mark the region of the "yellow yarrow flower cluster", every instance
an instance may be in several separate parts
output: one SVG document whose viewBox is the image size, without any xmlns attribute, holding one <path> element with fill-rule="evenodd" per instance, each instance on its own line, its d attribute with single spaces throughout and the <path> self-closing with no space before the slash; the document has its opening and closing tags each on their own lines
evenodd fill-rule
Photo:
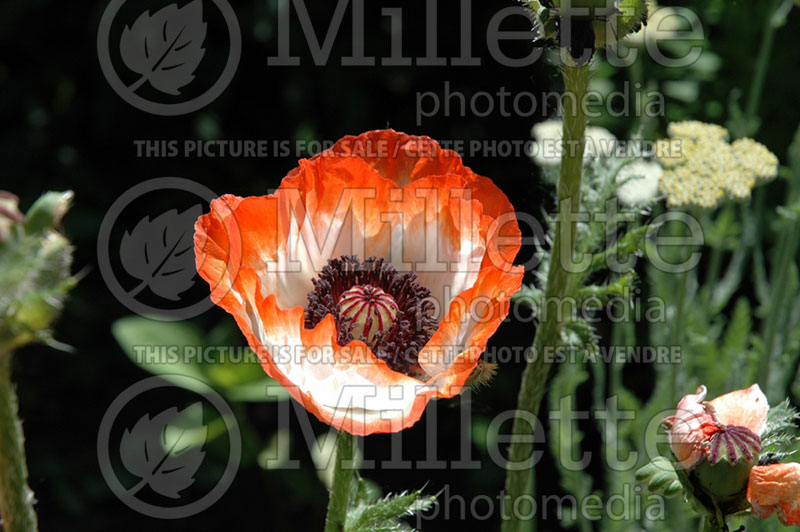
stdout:
<svg viewBox="0 0 800 532">
<path fill-rule="evenodd" d="M 657 156 L 665 169 L 660 182 L 661 192 L 666 195 L 668 206 L 694 205 L 705 208 L 714 208 L 723 198 L 748 199 L 755 184 L 776 177 L 778 169 L 778 158 L 761 144 L 749 138 L 739 139 L 730 144 L 728 131 L 719 125 L 693 121 L 670 123 L 667 130 L 670 139 L 663 139 Z"/>
</svg>

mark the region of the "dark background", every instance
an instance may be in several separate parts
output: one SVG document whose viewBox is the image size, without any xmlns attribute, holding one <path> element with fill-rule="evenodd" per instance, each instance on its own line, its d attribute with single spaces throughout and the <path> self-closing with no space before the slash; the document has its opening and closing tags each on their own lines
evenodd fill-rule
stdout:
<svg viewBox="0 0 800 532">
<path fill-rule="evenodd" d="M 130 313 L 108 290 L 97 267 L 96 245 L 98 228 L 111 203 L 131 186 L 157 176 L 179 176 L 200 182 L 220 194 L 259 195 L 278 185 L 281 177 L 296 165 L 296 158 L 137 158 L 134 139 L 333 139 L 387 126 L 409 133 L 454 140 L 527 140 L 532 124 L 544 117 L 540 111 L 531 117 L 437 115 L 416 126 L 416 92 L 433 91 L 441 96 L 445 82 L 469 96 L 477 92 L 558 90 L 560 80 L 554 67 L 542 61 L 525 68 L 504 67 L 490 57 L 484 40 L 490 16 L 513 2 L 472 2 L 473 55 L 482 58 L 481 67 L 342 67 L 339 59 L 350 54 L 351 13 L 348 9 L 326 66 L 314 66 L 294 11 L 291 25 L 292 53 L 301 57 L 300 67 L 267 67 L 267 56 L 277 55 L 277 2 L 233 2 L 243 36 L 242 58 L 232 83 L 216 101 L 198 112 L 178 117 L 151 116 L 128 105 L 110 87 L 99 68 L 96 45 L 97 27 L 106 3 L 5 0 L 0 8 L 0 186 L 19 195 L 23 210 L 45 189 L 73 189 L 77 197 L 63 229 L 76 246 L 75 270 L 85 272 L 56 328 L 56 337 L 77 350 L 69 355 L 37 345 L 18 352 L 16 370 L 32 486 L 43 531 L 158 530 L 319 530 L 328 496 L 315 475 L 300 436 L 294 440 L 293 457 L 303 460 L 303 471 L 265 472 L 252 462 L 244 464 L 224 498 L 202 514 L 175 522 L 157 521 L 133 512 L 111 493 L 100 474 L 96 453 L 97 427 L 110 402 L 125 388 L 148 375 L 125 356 L 110 333 L 111 322 Z M 757 2 L 690 2 L 705 22 L 710 48 L 722 61 L 717 75 L 698 80 L 699 99 L 685 101 L 667 99 L 667 116 L 726 122 L 732 87 L 746 91 L 751 79 L 764 14 Z M 800 117 L 797 39 L 800 17 L 789 17 L 789 27 L 779 29 L 760 113 L 764 124 L 756 137 L 782 158 Z M 402 471 L 383 470 L 364 472 L 388 492 L 423 487 L 432 494 L 444 488 L 466 498 L 499 492 L 505 475 L 476 447 L 472 457 L 484 460 L 480 470 Z M 541 218 L 541 208 L 551 206 L 551 189 L 539 181 L 537 168 L 525 157 L 479 156 L 464 161 L 478 173 L 492 177 L 509 196 L 516 209 Z M 416 58 L 425 54 L 425 2 L 366 2 L 366 54 L 381 57 L 389 55 L 388 19 L 380 15 L 380 7 L 403 7 L 403 55 Z M 521 369 L 520 364 L 503 365 L 493 385 L 473 396 L 473 413 L 484 420 L 514 406 Z M 438 44 L 440 57 L 460 55 L 460 3 L 452 0 L 438 2 Z M 460 460 L 458 400 L 439 403 L 439 459 Z M 247 417 L 263 441 L 276 429 L 276 404 L 250 404 L 236 412 Z M 533 326 L 505 323 L 491 341 L 493 345 L 528 345 L 533 337 Z M 423 456 L 426 433 L 424 421 L 402 434 L 405 460 Z M 423 530 L 494 529 L 497 518 L 489 522 L 473 521 L 457 525 L 442 519 L 426 522 Z M 332 2 L 306 2 L 318 33 L 324 32 L 335 7 Z M 215 307 L 192 321 L 206 330 L 231 317 Z M 652 374 L 647 367 L 632 367 L 625 374 L 646 395 Z M 621 138 L 637 127 L 635 118 L 599 120 Z M 388 457 L 388 436 L 374 436 L 367 443 L 367 458 Z M 558 493 L 545 458 L 536 472 L 542 491 Z M 647 78 L 680 79 L 690 74 L 646 66 Z M 154 215 L 176 206 L 167 191 L 150 201 Z M 505 42 L 503 49 L 512 58 L 529 54 L 530 42 Z M 618 82 L 628 79 L 625 72 L 603 67 L 599 76 Z M 509 19 L 504 28 L 526 29 L 523 19 Z M 212 66 L 227 50 L 207 49 Z M 210 39 L 218 39 L 220 28 L 209 22 Z M 314 421 L 317 433 L 326 428 Z"/>
</svg>

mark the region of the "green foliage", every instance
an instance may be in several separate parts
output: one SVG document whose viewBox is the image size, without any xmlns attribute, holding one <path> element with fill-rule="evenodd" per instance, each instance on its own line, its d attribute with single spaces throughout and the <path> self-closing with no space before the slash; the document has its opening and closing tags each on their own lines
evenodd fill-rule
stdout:
<svg viewBox="0 0 800 532">
<path fill-rule="evenodd" d="M 654 493 L 660 493 L 667 497 L 675 497 L 683 492 L 682 484 L 671 463 L 667 458 L 657 456 L 647 464 L 636 471 L 636 480 L 640 482 L 646 482 L 648 490 Z"/>
<path fill-rule="evenodd" d="M 800 419 L 800 413 L 792 407 L 788 399 L 770 409 L 766 426 L 761 435 L 762 448 L 761 457 L 768 456 L 779 463 L 785 461 L 799 450 L 798 445 L 798 423 Z"/>
<path fill-rule="evenodd" d="M 594 327 L 582 318 L 572 317 L 565 323 L 564 342 L 565 345 L 577 348 L 583 351 L 587 356 L 592 357 L 598 353 L 599 349 L 599 338 L 595 331 Z"/>
<path fill-rule="evenodd" d="M 351 499 L 352 507 L 348 510 L 344 528 L 345 532 L 411 532 L 415 530 L 404 519 L 424 512 L 432 508 L 436 502 L 436 497 L 423 495 L 421 490 L 391 495 L 381 498 L 380 493 L 373 484 L 359 477 L 354 483 L 353 493 Z"/>
<path fill-rule="evenodd" d="M 560 486 L 578 501 L 582 501 L 593 492 L 593 478 L 586 472 L 584 466 L 576 466 L 575 462 L 581 461 L 575 455 L 580 453 L 583 435 L 578 426 L 577 419 L 571 414 L 576 408 L 574 401 L 578 387 L 589 379 L 589 375 L 580 363 L 567 363 L 559 365 L 558 372 L 552 381 L 548 396 L 551 421 L 549 444 L 553 455 L 561 458 L 555 462 L 559 470 Z M 580 530 L 590 530 L 589 524 L 584 521 L 576 523 L 571 520 L 569 512 L 564 512 L 565 526 L 570 527 L 580 524 Z"/>
<path fill-rule="evenodd" d="M 220 334 L 213 330 L 207 335 L 196 326 L 188 322 L 163 322 L 139 316 L 129 316 L 117 320 L 112 326 L 112 333 L 122 349 L 135 364 L 152 374 L 160 376 L 178 385 L 200 392 L 204 391 L 203 383 L 218 390 L 228 399 L 235 402 L 268 402 L 288 399 L 289 395 L 287 391 L 264 373 L 254 353 L 244 349 L 240 355 L 230 346 L 221 345 L 213 340 Z M 190 377 L 190 380 L 174 379 L 174 376 Z"/>
</svg>

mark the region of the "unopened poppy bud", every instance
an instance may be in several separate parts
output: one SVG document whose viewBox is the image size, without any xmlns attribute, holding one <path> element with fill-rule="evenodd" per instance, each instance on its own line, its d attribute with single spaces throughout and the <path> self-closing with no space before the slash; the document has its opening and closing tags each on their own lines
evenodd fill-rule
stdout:
<svg viewBox="0 0 800 532">
<path fill-rule="evenodd" d="M 525 3 L 538 19 L 539 29 L 543 39 L 551 40 L 568 51 L 579 64 L 589 60 L 595 49 L 615 46 L 623 37 L 640 29 L 647 17 L 647 4 L 645 0 L 530 0 Z"/>
<path fill-rule="evenodd" d="M 73 191 L 57 192 L 50 191 L 44 194 L 35 202 L 27 212 L 25 225 L 27 234 L 34 234 L 43 232 L 49 229 L 57 229 L 60 224 L 63 217 L 70 208 L 74 195 Z"/>
<path fill-rule="evenodd" d="M 0 344 L 13 348 L 33 341 L 50 340 L 50 327 L 60 313 L 68 292 L 76 280 L 70 274 L 73 249 L 68 239 L 53 229 L 60 221 L 69 206 L 73 193 L 46 193 L 29 209 L 30 217 L 12 217 L 17 226 L 0 248 L 0 291 L 4 296 L 0 301 Z M 5 195 L 1 199 L 10 200 Z M 13 198 L 14 208 L 17 198 Z"/>
<path fill-rule="evenodd" d="M 50 232 L 41 240 L 41 247 L 35 261 L 36 268 L 30 271 L 29 281 L 32 291 L 20 302 L 15 315 L 15 321 L 26 329 L 33 332 L 47 330 L 60 313 L 66 293 L 72 282 L 70 271 L 72 260 L 72 247 L 66 238 L 55 232 Z"/>
</svg>

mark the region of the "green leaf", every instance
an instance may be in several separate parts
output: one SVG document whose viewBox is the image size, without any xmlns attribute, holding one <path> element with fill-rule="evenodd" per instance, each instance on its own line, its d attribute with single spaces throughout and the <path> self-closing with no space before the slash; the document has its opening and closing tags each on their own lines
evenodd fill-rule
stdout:
<svg viewBox="0 0 800 532">
<path fill-rule="evenodd" d="M 800 413 L 790 405 L 789 399 L 787 399 L 769 410 L 766 426 L 761 435 L 762 448 L 761 457 L 773 455 L 770 457 L 780 461 L 796 452 L 798 444 L 798 422 L 800 422 Z"/>
<path fill-rule="evenodd" d="M 422 495 L 421 489 L 409 493 L 405 492 L 395 496 L 390 495 L 372 504 L 355 506 L 348 511 L 344 528 L 345 532 L 405 531 L 413 529 L 406 523 L 399 520 L 405 517 L 409 517 L 428 510 L 435 504 L 436 497 Z"/>
<path fill-rule="evenodd" d="M 745 351 L 749 346 L 749 340 L 752 323 L 750 312 L 750 305 L 746 299 L 742 297 L 737 303 L 730 321 L 726 329 L 723 341 L 723 349 L 731 351 Z"/>
<path fill-rule="evenodd" d="M 259 453 L 257 457 L 257 462 L 260 467 L 265 470 L 278 470 L 283 468 L 290 460 L 290 430 L 285 429 L 280 429 L 271 436 L 267 444 Z"/>
<path fill-rule="evenodd" d="M 595 271 L 606 268 L 611 257 L 616 257 L 618 262 L 624 263 L 630 255 L 639 253 L 643 251 L 646 243 L 646 238 L 660 226 L 656 224 L 650 224 L 637 227 L 629 231 L 618 240 L 602 252 L 594 255 L 592 259 L 591 271 Z"/>
<path fill-rule="evenodd" d="M 202 446 L 208 441 L 209 427 L 203 420 L 203 403 L 198 401 L 178 413 L 165 428 L 161 444 L 163 449 L 167 451 L 171 449 L 179 449 L 183 447 L 195 447 Z"/>
<path fill-rule="evenodd" d="M 681 482 L 670 461 L 666 458 L 658 456 L 637 471 L 635 477 L 637 481 L 643 482 L 647 483 L 648 490 L 656 494 L 660 493 L 666 497 L 672 497 L 681 494 L 683 490 Z"/>
<path fill-rule="evenodd" d="M 141 368 L 155 375 L 161 376 L 174 384 L 201 393 L 207 391 L 205 386 L 194 384 L 195 379 L 208 385 L 212 384 L 202 371 L 198 364 L 187 361 L 185 355 L 187 346 L 195 347 L 204 345 L 204 338 L 201 330 L 188 322 L 167 322 L 157 321 L 138 316 L 127 316 L 112 323 L 112 334 L 130 359 Z M 190 377 L 191 380 L 175 379 L 176 376 Z"/>
<path fill-rule="evenodd" d="M 591 285 L 583 287 L 578 291 L 579 307 L 583 305 L 589 297 L 599 301 L 604 304 L 608 303 L 613 298 L 621 298 L 626 301 L 630 299 L 637 278 L 635 271 L 629 271 L 610 283 L 602 285 Z"/>
<path fill-rule="evenodd" d="M 212 384 L 219 388 L 228 399 L 238 402 L 272 402 L 290 399 L 290 395 L 288 391 L 265 373 L 256 354 L 251 349 L 235 350 L 215 348 L 216 344 L 207 341 L 208 349 L 205 354 L 201 368 Z"/>
<path fill-rule="evenodd" d="M 583 318 L 570 318 L 565 325 L 565 343 L 583 349 L 586 355 L 593 356 L 599 352 L 599 337 L 596 333 L 595 328 Z"/>
<path fill-rule="evenodd" d="M 189 322 L 168 322 L 158 321 L 139 316 L 127 316 L 112 323 L 112 334 L 130 359 L 141 368 L 155 375 L 161 376 L 175 384 L 197 392 L 205 392 L 205 386 L 173 377 L 178 376 L 190 377 L 218 390 L 228 399 L 235 402 L 270 402 L 286 400 L 290 397 L 288 391 L 267 375 L 262 368 L 255 354 L 248 349 L 241 352 L 209 344 L 202 330 Z"/>
<path fill-rule="evenodd" d="M 268 376 L 259 369 L 262 373 L 258 380 L 247 383 L 231 385 L 223 389 L 225 396 L 229 399 L 236 402 L 276 402 L 290 399 L 291 396 L 287 390 L 273 379 Z"/>
<path fill-rule="evenodd" d="M 543 291 L 540 289 L 532 285 L 522 285 L 521 289 L 512 296 L 511 300 L 517 303 L 522 303 L 526 304 L 533 309 L 540 307 L 543 296 Z"/>
<path fill-rule="evenodd" d="M 593 479 L 587 472 L 585 467 L 581 467 L 577 464 L 582 448 L 581 444 L 584 437 L 573 414 L 576 409 L 574 401 L 578 387 L 589 379 L 589 374 L 581 363 L 565 363 L 559 365 L 557 374 L 553 379 L 548 396 L 550 415 L 550 447 L 552 455 L 561 458 L 554 461 L 560 473 L 560 486 L 578 501 L 584 500 L 592 493 Z M 570 512 L 564 512 L 563 525 L 570 528 L 575 522 L 570 516 Z M 568 459 L 575 463 L 569 464 Z"/>
<path fill-rule="evenodd" d="M 369 505 L 378 501 L 382 496 L 382 492 L 379 486 L 374 482 L 364 478 L 358 475 L 357 480 L 352 484 L 351 497 L 351 503 L 353 506 L 364 505 Z"/>
</svg>

